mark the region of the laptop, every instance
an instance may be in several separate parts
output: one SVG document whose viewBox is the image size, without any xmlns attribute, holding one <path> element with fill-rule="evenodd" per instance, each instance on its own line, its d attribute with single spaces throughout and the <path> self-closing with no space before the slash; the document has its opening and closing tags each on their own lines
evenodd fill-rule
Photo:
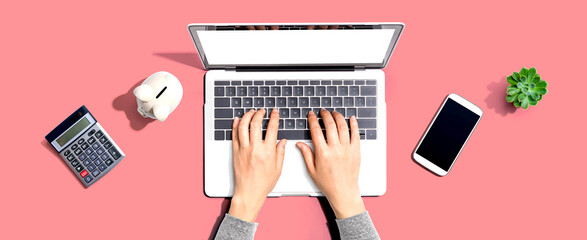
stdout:
<svg viewBox="0 0 587 240">
<path fill-rule="evenodd" d="M 359 124 L 361 141 L 361 163 L 359 177 L 359 185 L 362 196 L 380 196 L 386 192 L 387 136 L 386 123 L 385 76 L 383 72 L 404 28 L 404 23 L 241 23 L 237 24 L 191 24 L 187 27 L 206 72 L 204 80 L 205 88 L 204 119 L 204 193 L 210 197 L 232 197 L 234 187 L 232 161 L 231 125 L 234 117 L 241 116 L 250 109 L 267 108 L 269 113 L 273 108 L 279 108 L 280 118 L 278 139 L 288 138 L 281 177 L 269 196 L 323 196 L 308 174 L 302 155 L 295 145 L 299 141 L 307 142 L 313 149 L 307 121 L 307 112 L 312 111 L 317 113 L 321 108 L 342 113 L 348 119 L 355 114 Z M 264 134 L 268 120 L 268 113 L 263 121 Z"/>
</svg>

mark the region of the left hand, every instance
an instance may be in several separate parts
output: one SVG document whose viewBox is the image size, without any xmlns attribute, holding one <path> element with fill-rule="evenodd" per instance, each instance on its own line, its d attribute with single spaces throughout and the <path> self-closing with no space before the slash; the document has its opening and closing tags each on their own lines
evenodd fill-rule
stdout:
<svg viewBox="0 0 587 240">
<path fill-rule="evenodd" d="M 276 146 L 279 117 L 279 112 L 275 108 L 271 113 L 266 135 L 265 140 L 262 140 L 262 120 L 266 112 L 265 108 L 258 111 L 251 110 L 243 115 L 242 119 L 235 118 L 232 128 L 234 177 L 235 185 L 234 192 L 230 207 L 229 214 L 236 217 L 250 222 L 254 222 L 267 196 L 275 186 L 281 174 L 282 167 L 283 163 L 286 139 L 282 139 Z"/>
</svg>

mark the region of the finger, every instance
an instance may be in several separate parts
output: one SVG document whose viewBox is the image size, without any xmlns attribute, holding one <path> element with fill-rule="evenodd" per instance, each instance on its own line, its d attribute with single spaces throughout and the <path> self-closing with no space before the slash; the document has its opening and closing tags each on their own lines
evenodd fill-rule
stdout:
<svg viewBox="0 0 587 240">
<path fill-rule="evenodd" d="M 258 143 L 262 142 L 262 134 L 261 130 L 262 126 L 262 121 L 266 111 L 265 109 L 261 109 L 255 113 L 252 118 L 250 125 L 250 137 L 249 141 L 252 143 Z"/>
<path fill-rule="evenodd" d="M 351 116 L 350 120 L 351 136 L 351 145 L 355 145 L 359 146 L 360 144 L 360 136 L 358 123 L 355 116 Z"/>
<path fill-rule="evenodd" d="M 321 109 L 320 113 L 324 122 L 326 132 L 326 136 L 327 142 L 329 145 L 339 143 L 338 136 L 337 128 L 331 113 L 324 109 Z"/>
<path fill-rule="evenodd" d="M 251 119 L 255 112 L 252 108 L 250 111 L 249 111 L 243 115 L 241 120 L 240 120 L 238 129 L 239 139 L 240 146 L 248 146 L 249 144 L 249 126 Z"/>
<path fill-rule="evenodd" d="M 310 26 L 307 26 L 307 30 L 314 30 L 315 28 L 316 27 L 312 25 L 308 25 Z"/>
<path fill-rule="evenodd" d="M 274 145 L 277 140 L 277 136 L 279 124 L 279 113 L 277 108 L 273 108 L 272 112 L 270 114 L 270 119 L 267 128 L 267 130 L 265 138 L 265 142 L 268 142 Z"/>
<path fill-rule="evenodd" d="M 349 132 L 349 128 L 344 117 L 341 113 L 334 111 L 333 110 L 332 116 L 333 116 L 337 126 L 338 131 L 338 135 L 340 143 L 343 144 L 347 145 L 350 143 Z"/>
<path fill-rule="evenodd" d="M 318 122 L 316 114 L 312 111 L 311 110 L 308 114 L 308 122 L 310 130 L 311 136 L 314 146 L 319 147 L 320 147 L 326 144 L 321 128 Z"/>
<path fill-rule="evenodd" d="M 307 167 L 309 173 L 312 175 L 314 174 L 315 170 L 314 155 L 310 147 L 306 144 L 302 142 L 295 143 L 301 152 Z"/>
<path fill-rule="evenodd" d="M 340 27 L 337 25 L 330 25 L 328 29 L 337 29 Z"/>
<path fill-rule="evenodd" d="M 318 29 L 327 29 L 328 27 L 328 25 L 320 25 L 319 24 Z"/>
<path fill-rule="evenodd" d="M 265 26 L 255 26 L 255 29 L 258 30 L 266 30 Z"/>
<path fill-rule="evenodd" d="M 270 29 L 273 30 L 279 30 L 279 26 L 270 26 Z"/>
<path fill-rule="evenodd" d="M 281 139 L 277 145 L 276 149 L 277 159 L 277 167 L 280 173 L 282 168 L 284 159 L 285 148 L 287 141 L 287 139 Z"/>
<path fill-rule="evenodd" d="M 235 153 L 239 146 L 238 132 L 238 128 L 240 119 L 237 117 L 235 117 L 232 126 L 232 136 L 233 150 Z"/>
<path fill-rule="evenodd" d="M 245 29 L 250 30 L 255 30 L 255 27 L 253 26 L 245 26 Z"/>
</svg>

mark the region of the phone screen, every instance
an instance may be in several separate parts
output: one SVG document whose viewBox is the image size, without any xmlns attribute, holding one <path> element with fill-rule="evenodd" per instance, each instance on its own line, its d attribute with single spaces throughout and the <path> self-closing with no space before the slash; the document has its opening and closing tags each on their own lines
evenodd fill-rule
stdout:
<svg viewBox="0 0 587 240">
<path fill-rule="evenodd" d="M 468 137 L 473 130 L 480 116 L 466 108 L 450 98 L 448 98 L 420 145 L 416 152 L 418 154 L 442 169 L 448 171 L 465 143 Z"/>
</svg>

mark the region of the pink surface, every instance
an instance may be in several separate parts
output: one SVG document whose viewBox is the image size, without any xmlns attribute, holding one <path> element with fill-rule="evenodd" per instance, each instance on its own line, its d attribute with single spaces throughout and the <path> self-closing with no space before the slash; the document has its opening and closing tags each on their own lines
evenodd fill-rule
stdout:
<svg viewBox="0 0 587 240">
<path fill-rule="evenodd" d="M 2 153 L 0 171 L 0 239 L 207 239 L 214 231 L 228 205 L 228 200 L 206 198 L 203 193 L 202 130 L 203 74 L 185 26 L 192 22 L 402 21 L 407 27 L 386 71 L 388 112 L 388 191 L 383 197 L 365 198 L 365 203 L 382 238 L 387 239 L 544 239 L 586 239 L 585 225 L 587 213 L 585 138 L 586 134 L 584 92 L 587 87 L 584 74 L 587 36 L 584 32 L 586 4 L 580 1 L 493 1 L 489 3 L 474 1 L 401 1 L 320 2 L 303 0 L 292 2 L 261 1 L 153 2 L 101 1 L 97 2 L 69 1 L 9 2 L 2 4 L 0 58 L 2 69 Z M 92 187 L 85 189 L 42 138 L 71 112 L 84 103 L 128 155 L 114 170 Z M 449 175 L 439 179 L 412 162 L 411 153 L 445 96 L 454 91 L 481 107 L 486 114 Z M 257 239 L 329 239 L 326 220 L 317 199 L 306 197 L 284 197 L 267 200 L 258 218 Z M 184 97 L 177 110 L 163 123 L 145 120 L 137 114 L 132 88 L 149 75 L 161 69 L 177 75 L 184 85 Z M 515 109 L 505 102 L 506 76 L 521 68 L 535 66 L 549 85 L 549 92 L 538 105 L 527 110 Z"/>
</svg>

